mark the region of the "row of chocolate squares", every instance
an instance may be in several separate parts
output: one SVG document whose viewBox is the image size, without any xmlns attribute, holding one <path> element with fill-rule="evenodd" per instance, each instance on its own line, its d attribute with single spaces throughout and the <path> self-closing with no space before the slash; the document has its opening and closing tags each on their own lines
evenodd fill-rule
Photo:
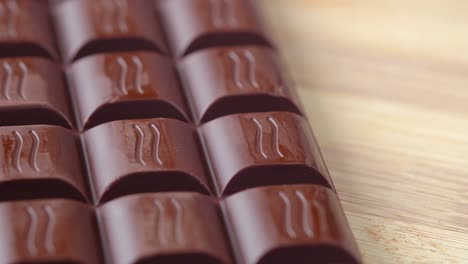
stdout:
<svg viewBox="0 0 468 264">
<path fill-rule="evenodd" d="M 258 46 L 212 48 L 194 53 L 177 64 L 185 95 L 180 87 L 174 65 L 169 59 L 153 52 L 128 52 L 99 54 L 82 59 L 67 67 L 66 71 L 72 103 L 69 102 L 67 89 L 62 72 L 59 66 L 45 59 L 29 57 L 4 59 L 0 60 L 0 113 L 5 113 L 1 121 L 2 125 L 35 124 L 48 124 L 74 128 L 72 121 L 71 104 L 75 106 L 78 130 L 87 129 L 103 123 L 119 119 L 161 117 L 172 118 L 184 121 L 191 121 L 186 103 L 192 107 L 193 118 L 197 124 L 202 123 L 230 114 L 247 112 L 284 111 L 301 114 L 302 112 L 297 96 L 280 68 L 278 59 L 272 49 Z"/>
<path fill-rule="evenodd" d="M 4 12 L 0 20 L 0 43 L 2 55 L 40 56 L 59 61 L 59 55 L 55 43 L 54 31 L 56 32 L 63 59 L 67 64 L 80 58 L 97 53 L 121 50 L 150 50 L 165 54 L 169 53 L 165 39 L 167 38 L 175 55 L 180 57 L 197 50 L 215 46 L 256 44 L 266 46 L 272 46 L 264 31 L 252 0 L 187 0 L 155 1 L 161 2 L 155 10 L 153 1 L 141 0 L 57 0 L 47 1 L 25 0 L 20 1 L 2 0 L 0 6 Z M 53 19 L 48 18 L 50 13 Z M 162 32 L 167 32 L 167 37 Z M 51 3 L 50 8 L 47 2 Z"/>
<path fill-rule="evenodd" d="M 230 115 L 209 122 L 198 128 L 177 120 L 161 118 L 112 121 L 95 127 L 79 135 L 63 127 L 43 125 L 0 127 L 1 143 L 0 200 L 23 199 L 34 199 L 48 197 L 65 197 L 83 201 L 90 201 L 86 182 L 85 171 L 89 172 L 91 190 L 95 203 L 100 204 L 124 195 L 141 192 L 172 191 L 193 191 L 206 194 L 216 193 L 219 198 L 246 189 L 264 185 L 304 183 L 317 184 L 334 189 L 332 182 L 313 135 L 305 119 L 297 114 L 282 112 L 267 112 Z M 46 192 L 37 186 L 47 186 Z M 79 164 L 87 164 L 86 168 Z M 86 162 L 79 162 L 83 158 Z"/>
<path fill-rule="evenodd" d="M 235 263 L 250 264 L 317 263 L 321 264 L 338 263 L 355 264 L 360 262 L 360 255 L 336 194 L 329 189 L 316 185 L 282 185 L 256 188 L 237 193 L 218 202 L 208 196 L 196 193 L 186 192 L 151 193 L 135 194 L 119 198 L 96 208 L 72 200 L 56 199 L 31 200 L 0 203 L 0 263 L 81 263 L 94 264 L 106 262 L 115 264 L 172 263 L 193 263 L 208 264 Z"/>
</svg>

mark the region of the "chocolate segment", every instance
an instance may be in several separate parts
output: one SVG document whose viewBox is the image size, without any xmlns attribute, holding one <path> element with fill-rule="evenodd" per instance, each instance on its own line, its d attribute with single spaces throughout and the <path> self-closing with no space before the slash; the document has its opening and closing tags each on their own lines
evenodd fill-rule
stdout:
<svg viewBox="0 0 468 264">
<path fill-rule="evenodd" d="M 100 125 L 84 133 L 85 144 L 87 152 L 91 175 L 97 200 L 103 202 L 127 194 L 142 192 L 169 191 L 194 191 L 208 194 L 208 185 L 198 149 L 197 137 L 192 127 L 182 122 L 169 119 L 147 119 L 145 120 L 138 120 L 116 121 Z"/>
<path fill-rule="evenodd" d="M 85 56 L 103 52 L 137 50 L 150 50 L 162 52 L 166 50 L 153 7 L 144 0 L 70 0 L 66 1 L 55 1 L 52 6 L 56 29 L 64 58 L 67 63 Z"/>
<path fill-rule="evenodd" d="M 0 149 L 0 200 L 14 200 L 55 197 L 68 198 L 80 200 L 86 200 L 86 191 L 85 184 L 83 180 L 76 140 L 73 134 L 69 131 L 60 127 L 36 125 L 34 126 L 20 126 L 0 127 L 0 138 L 1 142 Z"/>
<path fill-rule="evenodd" d="M 183 59 L 179 66 L 181 77 L 191 102 L 196 122 L 206 122 L 221 116 L 238 113 L 253 112 L 284 111 L 299 113 L 297 96 L 283 78 L 273 51 L 269 48 L 257 46 L 247 46 L 243 47 L 235 47 L 213 48 L 196 52 Z"/>
<path fill-rule="evenodd" d="M 41 200 L 0 203 L 0 231 L 2 235 L 2 242 L 0 246 L 0 263 L 85 263 L 94 264 L 103 263 L 99 252 L 100 248 L 95 235 L 96 229 L 92 210 L 87 206 L 74 201 L 54 199 L 55 200 Z"/>
<path fill-rule="evenodd" d="M 122 119 L 165 117 L 186 120 L 186 109 L 183 97 L 172 65 L 169 59 L 152 52 L 127 52 L 96 55 L 81 59 L 72 65 L 68 71 L 70 89 L 75 101 L 79 129 L 89 128 L 107 122 Z"/>
<path fill-rule="evenodd" d="M 118 264 L 135 263 L 202 263 L 206 264 L 225 263 L 231 263 L 228 249 L 219 215 L 211 198 L 195 193 L 164 193 L 160 194 L 140 194 L 119 198 L 104 205 L 99 210 L 99 215 L 101 220 L 103 237 L 109 257 L 109 262 Z"/>
<path fill-rule="evenodd" d="M 160 7 L 166 29 L 170 43 L 176 56 L 180 57 L 201 49 L 218 46 L 235 45 L 257 45 L 270 46 L 270 42 L 265 35 L 260 22 L 254 8 L 249 0 L 171 0 L 169 1 L 161 1 Z"/>
<path fill-rule="evenodd" d="M 51 28 L 51 24 L 49 19 L 47 7 L 47 1 L 27 0 L 14 1 L 12 0 L 1 0 L 0 3 L 0 57 L 38 56 L 54 59 L 58 59 L 58 55 L 54 43 L 54 39 Z"/>
<path fill-rule="evenodd" d="M 201 133 L 214 177 L 215 186 L 219 195 L 227 195 L 245 189 L 263 185 L 269 185 L 303 183 L 314 183 L 329 187 L 331 186 L 331 181 L 315 140 L 305 120 L 299 115 L 283 112 L 240 114 L 223 117 L 209 122 L 201 127 Z"/>
<path fill-rule="evenodd" d="M 0 59 L 0 126 L 11 125 L 44 124 L 57 125 L 67 127 L 71 127 L 71 114 L 68 104 L 68 98 L 62 72 L 57 64 L 53 63 L 46 59 L 30 57 L 19 57 L 15 58 Z"/>
<path fill-rule="evenodd" d="M 360 263 L 358 250 L 353 237 L 343 213 L 337 195 L 332 191 L 324 187 L 315 185 L 292 185 L 288 186 L 272 186 L 253 189 L 234 194 L 221 202 L 224 209 L 231 233 L 238 249 L 238 263 L 278 264 L 283 263 L 321 263 Z"/>
</svg>

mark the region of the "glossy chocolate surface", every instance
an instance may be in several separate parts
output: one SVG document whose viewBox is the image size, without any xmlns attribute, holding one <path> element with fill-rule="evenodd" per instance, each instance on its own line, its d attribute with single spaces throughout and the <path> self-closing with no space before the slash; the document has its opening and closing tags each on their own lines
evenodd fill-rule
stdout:
<svg viewBox="0 0 468 264">
<path fill-rule="evenodd" d="M 76 263 L 97 264 L 102 262 L 97 236 L 94 213 L 89 206 L 74 201 L 58 199 L 52 200 L 41 200 L 14 202 L 6 202 L 0 203 L 0 231 L 2 235 L 0 243 L 0 258 L 2 263 Z"/>
<path fill-rule="evenodd" d="M 138 263 L 202 263 L 206 264 L 225 263 L 231 263 L 230 256 L 223 229 L 215 203 L 209 197 L 194 193 L 179 193 L 139 194 L 119 198 L 104 205 L 99 209 L 99 213 L 110 262 L 115 264 Z"/>
<path fill-rule="evenodd" d="M 265 185 L 307 183 L 320 184 L 327 187 L 331 187 L 331 180 L 322 158 L 316 142 L 306 122 L 300 115 L 283 112 L 270 112 L 268 113 L 254 113 L 233 115 L 220 118 L 204 124 L 201 128 L 201 133 L 214 178 L 215 186 L 219 195 L 223 196 L 249 188 Z"/>
<path fill-rule="evenodd" d="M 201 49 L 218 46 L 237 45 L 257 45 L 270 46 L 270 42 L 266 36 L 260 21 L 256 13 L 255 8 L 250 0 L 172 0 L 168 1 L 160 1 L 161 15 L 163 18 L 168 38 L 175 56 L 180 57 Z"/>
<path fill-rule="evenodd" d="M 128 193 L 184 190 L 208 193 L 208 184 L 200 154 L 196 134 L 192 127 L 180 121 L 168 119 L 147 119 L 145 120 L 134 120 L 116 121 L 100 125 L 84 133 L 84 140 L 87 153 L 91 179 L 93 184 L 97 201 L 104 202 Z"/>
<path fill-rule="evenodd" d="M 9 0 L 1 0 L 0 3 L 0 57 L 29 56 L 35 56 L 46 57 L 54 60 L 58 59 L 58 55 L 55 44 L 48 12 L 47 6 L 44 1 L 30 0 L 19 0 L 15 1 Z"/>
<path fill-rule="evenodd" d="M 0 200 L 10 200 L 29 199 L 53 197 L 64 197 L 85 201 L 87 194 L 76 139 L 72 132 L 61 127 L 40 125 L 32 126 L 18 126 L 0 127 L 0 161 L 2 165 L 0 171 Z"/>
<path fill-rule="evenodd" d="M 184 58 L 179 65 L 179 70 L 186 92 L 191 99 L 192 111 L 197 122 L 206 122 L 219 117 L 235 113 L 281 111 L 293 112 L 300 114 L 297 97 L 284 78 L 277 63 L 277 59 L 272 49 L 259 46 L 244 46 L 242 47 L 234 47 L 212 48 L 196 52 Z"/>
<path fill-rule="evenodd" d="M 230 231 L 236 244 L 239 263 L 277 264 L 288 263 L 302 264 L 311 263 L 359 263 L 359 253 L 341 208 L 338 198 L 334 192 L 327 188 L 316 185 L 284 185 L 258 188 L 241 192 L 228 197 L 222 202 L 229 225 Z"/>
<path fill-rule="evenodd" d="M 75 102 L 79 129 L 89 128 L 99 124 L 116 120 L 140 118 L 161 117 L 167 117 L 182 120 L 187 120 L 186 108 L 183 95 L 176 78 L 176 73 L 170 60 L 153 52 L 126 52 L 122 53 L 111 53 L 89 56 L 78 61 L 68 68 L 67 75 L 69 79 L 70 90 Z"/>
<path fill-rule="evenodd" d="M 68 128 L 72 127 L 72 115 L 69 106 L 68 95 L 62 72 L 57 64 L 53 63 L 46 59 L 34 57 L 19 57 L 15 58 L 10 58 L 0 59 L 0 126 L 13 125 L 40 124 L 60 125 Z"/>
<path fill-rule="evenodd" d="M 85 56 L 98 53 L 122 50 L 150 50 L 164 52 L 166 49 L 158 22 L 151 4 L 144 0 L 68 0 L 53 1 L 52 8 L 52 12 L 55 22 L 56 29 L 63 57 L 66 62 L 71 62 Z"/>
</svg>

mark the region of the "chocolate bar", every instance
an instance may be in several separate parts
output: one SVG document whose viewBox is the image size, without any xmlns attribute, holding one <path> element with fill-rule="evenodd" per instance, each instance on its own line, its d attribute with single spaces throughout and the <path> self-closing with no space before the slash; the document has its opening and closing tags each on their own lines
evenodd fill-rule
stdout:
<svg viewBox="0 0 468 264">
<path fill-rule="evenodd" d="M 361 263 L 360 254 L 342 209 L 332 181 L 292 83 L 282 70 L 279 56 L 257 12 L 254 1 L 246 0 L 50 0 L 0 0 L 0 163 L 0 263 L 199 263 L 204 264 L 347 263 Z"/>
</svg>

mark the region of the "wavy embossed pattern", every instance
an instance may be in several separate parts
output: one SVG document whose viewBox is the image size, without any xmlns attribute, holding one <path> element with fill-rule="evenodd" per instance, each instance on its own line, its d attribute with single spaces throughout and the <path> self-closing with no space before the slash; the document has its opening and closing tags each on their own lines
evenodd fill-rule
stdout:
<svg viewBox="0 0 468 264">
<path fill-rule="evenodd" d="M 72 132 L 61 127 L 42 125 L 33 126 L 20 126 L 0 127 L 0 161 L 2 165 L 0 172 L 0 200 L 18 200 L 59 197 L 84 201 L 88 199 L 84 182 L 76 140 Z"/>
<path fill-rule="evenodd" d="M 6 58 L 0 59 L 0 115 L 2 116 L 0 126 L 43 124 L 58 125 L 68 128 L 72 128 L 71 113 L 67 96 L 67 89 L 61 74 L 61 70 L 58 65 L 46 59 L 35 57 L 17 57 L 15 58 Z"/>
<path fill-rule="evenodd" d="M 189 263 L 231 263 L 229 251 L 221 222 L 217 212 L 215 201 L 210 197 L 196 193 L 182 192 L 168 192 L 170 193 L 135 194 L 115 199 L 103 205 L 98 209 L 107 253 L 113 263 L 119 264 L 140 262 L 147 263 L 174 263 L 182 258 Z M 122 229 L 122 224 L 127 227 Z"/>
<path fill-rule="evenodd" d="M 214 175 L 214 181 L 216 190 L 220 196 L 226 196 L 246 189 L 269 185 L 296 184 L 304 183 L 317 184 L 333 189 L 329 174 L 312 133 L 305 119 L 296 114 L 284 112 L 267 112 L 265 113 L 252 113 L 231 115 L 211 121 L 203 125 L 200 129 L 209 162 Z"/>
<path fill-rule="evenodd" d="M 47 6 L 39 1 L 21 0 L 23 1 L 11 0 L 2 0 L 0 3 L 0 57 L 44 57 L 48 59 L 58 59 L 56 48 L 55 50 L 54 40 L 50 26 Z"/>
<path fill-rule="evenodd" d="M 87 130 L 101 124 L 113 121 L 127 119 L 156 118 L 160 117 L 188 121 L 188 113 L 181 89 L 171 62 L 168 58 L 154 52 L 136 51 L 134 52 L 121 52 L 98 54 L 81 59 L 68 68 L 67 75 L 69 77 L 72 95 L 77 105 L 78 123 L 79 130 Z M 95 89 L 96 83 L 100 83 L 100 89 Z"/>
<path fill-rule="evenodd" d="M 88 163 L 90 167 L 91 178 L 98 203 L 103 203 L 119 197 L 136 193 L 151 192 L 182 191 L 193 191 L 206 194 L 210 192 L 207 176 L 201 158 L 197 136 L 193 128 L 184 122 L 162 118 L 144 119 L 114 121 L 97 126 L 84 133 L 85 145 L 87 152 Z"/>
<path fill-rule="evenodd" d="M 336 193 L 329 189 L 318 185 L 285 185 L 264 187 L 247 190 L 230 196 L 221 202 L 228 222 L 228 228 L 237 244 L 235 245 L 239 250 L 240 262 L 245 263 L 304 263 L 360 263 L 360 254 L 340 205 Z"/>
<path fill-rule="evenodd" d="M 182 59 L 179 65 L 181 78 L 192 101 L 196 122 L 203 123 L 224 116 L 237 113 L 282 111 L 302 114 L 299 101 L 290 81 L 279 65 L 277 56 L 273 49 L 256 46 L 232 46 L 230 47 L 218 47 L 196 52 Z"/>
<path fill-rule="evenodd" d="M 166 45 L 158 21 L 158 17 L 151 6 L 148 9 L 148 1 L 144 0 L 82 0 L 80 1 L 54 1 L 51 4 L 51 14 L 55 21 L 58 42 L 60 43 L 63 58 L 66 64 L 71 64 L 87 57 L 99 54 L 126 51 L 148 51 L 160 53 L 166 53 Z"/>
<path fill-rule="evenodd" d="M 207 49 L 225 46 L 236 46 L 255 45 L 268 47 L 272 46 L 268 37 L 262 27 L 251 1 L 247 0 L 193 0 L 189 1 L 181 0 L 172 0 L 170 1 L 156 2 L 160 5 L 162 17 L 167 28 L 167 35 L 175 56 L 180 57 L 187 56 Z M 193 23 L 195 18 L 198 23 Z"/>
<path fill-rule="evenodd" d="M 62 261 L 70 261 L 74 263 L 86 263 L 95 264 L 102 263 L 102 259 L 95 230 L 93 213 L 92 208 L 79 202 L 62 199 L 38 199 L 25 201 L 12 201 L 0 203 L 0 229 L 4 243 L 0 244 L 1 258 L 2 263 L 28 263 L 33 259 L 37 262 L 44 263 Z"/>
</svg>

